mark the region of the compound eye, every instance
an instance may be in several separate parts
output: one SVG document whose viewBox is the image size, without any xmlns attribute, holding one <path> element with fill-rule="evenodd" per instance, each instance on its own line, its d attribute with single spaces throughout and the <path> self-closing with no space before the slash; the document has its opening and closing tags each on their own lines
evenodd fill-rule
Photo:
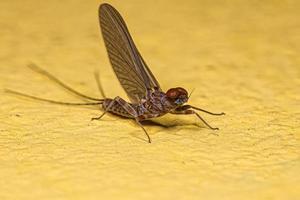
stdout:
<svg viewBox="0 0 300 200">
<path fill-rule="evenodd" d="M 169 89 L 166 94 L 168 97 L 173 99 L 178 97 L 179 93 L 177 90 L 178 89 L 173 88 L 171 89 Z"/>
<path fill-rule="evenodd" d="M 184 88 L 178 87 L 175 89 L 182 95 L 188 96 L 187 95 L 189 94 L 187 92 Z"/>
</svg>

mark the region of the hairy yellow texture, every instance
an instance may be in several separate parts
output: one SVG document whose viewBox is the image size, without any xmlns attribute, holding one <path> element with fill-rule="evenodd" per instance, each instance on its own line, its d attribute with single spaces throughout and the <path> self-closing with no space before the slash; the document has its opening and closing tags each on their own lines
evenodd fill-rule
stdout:
<svg viewBox="0 0 300 200">
<path fill-rule="evenodd" d="M 210 131 L 193 116 L 166 116 L 156 121 L 169 127 L 150 125 L 145 126 L 153 140 L 153 144 L 148 144 L 142 130 L 131 121 L 108 115 L 101 121 L 89 121 L 101 113 L 97 107 L 87 108 L 57 106 L 25 99 L 1 92 L 0 135 L 0 199 L 232 199 L 299 199 L 300 193 L 299 127 L 300 117 L 300 64 L 299 55 L 300 40 L 299 1 L 182 1 L 176 0 L 152 2 L 130 0 L 126 1 L 110 1 L 123 15 L 142 54 L 164 89 L 176 86 L 182 86 L 189 90 L 196 89 L 190 100 L 191 104 L 216 112 L 223 111 L 228 115 L 220 117 L 202 115 L 211 125 L 219 127 L 221 131 Z M 34 62 L 82 92 L 94 96 L 99 96 L 92 72 L 98 68 L 107 96 L 125 95 L 111 69 L 99 31 L 97 15 L 98 1 L 42 1 L 32 0 L 22 1 L 0 1 L 0 88 L 9 88 L 43 97 L 72 102 L 81 101 L 43 77 L 25 68 L 29 62 Z"/>
</svg>

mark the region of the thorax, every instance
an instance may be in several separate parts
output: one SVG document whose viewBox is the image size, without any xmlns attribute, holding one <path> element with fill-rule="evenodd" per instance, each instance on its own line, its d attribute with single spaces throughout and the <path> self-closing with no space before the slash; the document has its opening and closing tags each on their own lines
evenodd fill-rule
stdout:
<svg viewBox="0 0 300 200">
<path fill-rule="evenodd" d="M 145 114 L 154 114 L 163 115 L 170 111 L 173 107 L 167 99 L 165 92 L 155 91 L 147 95 L 145 98 L 141 99 L 141 100 L 138 106 L 138 111 L 140 115 Z"/>
</svg>

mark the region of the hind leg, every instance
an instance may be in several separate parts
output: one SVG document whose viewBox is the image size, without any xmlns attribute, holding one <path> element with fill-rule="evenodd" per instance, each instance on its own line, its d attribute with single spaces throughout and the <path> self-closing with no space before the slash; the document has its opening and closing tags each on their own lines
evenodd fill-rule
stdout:
<svg viewBox="0 0 300 200">
<path fill-rule="evenodd" d="M 142 128 L 148 139 L 148 142 L 151 143 L 151 139 L 149 135 L 145 129 L 140 122 L 141 119 L 140 119 L 136 110 L 127 102 L 123 99 L 117 96 L 118 97 L 115 97 L 113 101 L 108 105 L 102 115 L 98 117 L 94 118 L 91 119 L 94 120 L 98 120 L 102 118 L 108 111 L 113 111 L 111 110 L 116 102 L 117 103 L 129 114 L 129 115 L 133 117 L 138 125 Z"/>
</svg>

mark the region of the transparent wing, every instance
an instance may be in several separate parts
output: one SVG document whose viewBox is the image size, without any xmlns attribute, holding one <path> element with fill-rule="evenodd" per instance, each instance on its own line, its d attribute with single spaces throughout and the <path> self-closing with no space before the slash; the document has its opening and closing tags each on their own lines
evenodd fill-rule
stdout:
<svg viewBox="0 0 300 200">
<path fill-rule="evenodd" d="M 138 51 L 132 39 L 125 23 L 118 11 L 110 5 L 105 3 L 100 5 L 99 12 L 99 17 L 102 34 L 104 41 L 112 67 L 122 86 L 126 92 L 128 96 L 133 103 L 137 102 L 146 95 L 147 89 L 156 89 L 161 90 L 158 82 L 155 78 Z"/>
</svg>

